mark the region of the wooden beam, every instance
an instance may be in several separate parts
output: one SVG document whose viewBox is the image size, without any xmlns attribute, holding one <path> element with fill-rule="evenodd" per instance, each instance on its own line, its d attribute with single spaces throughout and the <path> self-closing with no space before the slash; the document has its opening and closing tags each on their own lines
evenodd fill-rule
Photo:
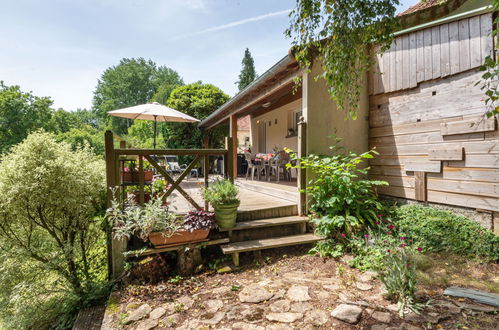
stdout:
<svg viewBox="0 0 499 330">
<path fill-rule="evenodd" d="M 210 170 L 209 161 L 209 157 L 210 156 L 207 155 L 203 156 L 203 167 L 204 187 L 206 188 L 208 187 L 209 179 L 209 168 Z M 209 146 L 209 135 L 205 133 L 205 134 L 203 138 L 203 148 L 208 150 Z M 209 204 L 206 200 L 205 203 L 205 211 L 209 211 Z"/>
<path fill-rule="evenodd" d="M 432 148 L 428 150 L 428 159 L 431 160 L 463 160 L 463 147 L 440 147 L 438 148 Z"/>
<path fill-rule="evenodd" d="M 237 123 L 237 119 L 236 115 L 231 115 L 230 118 L 230 133 L 231 141 L 232 149 L 231 147 L 232 154 L 228 157 L 231 157 L 232 163 L 232 167 L 234 171 L 235 175 L 236 178 L 237 176 L 237 153 L 238 145 L 237 132 L 238 128 Z"/>
<path fill-rule="evenodd" d="M 109 208 L 114 197 L 112 190 L 116 185 L 115 174 L 115 163 L 114 142 L 113 135 L 112 131 L 105 131 L 105 151 L 106 171 L 107 193 L 107 205 Z"/>
<path fill-rule="evenodd" d="M 426 202 L 427 200 L 427 183 L 426 172 L 418 171 L 417 171 L 413 174 L 415 174 L 415 199 L 419 201 Z"/>
<path fill-rule="evenodd" d="M 415 171 L 439 173 L 441 172 L 441 161 L 406 161 L 404 165 L 405 172 L 406 171 Z"/>
<path fill-rule="evenodd" d="M 307 202 L 305 190 L 307 185 L 306 170 L 302 168 L 298 168 L 298 178 L 297 176 L 299 194 L 298 207 L 299 215 L 305 215 L 308 213 L 307 206 Z M 307 152 L 307 144 L 306 140 L 307 132 L 307 125 L 302 116 L 298 125 L 298 157 L 300 158 L 306 156 Z"/>
<path fill-rule="evenodd" d="M 143 206 L 144 202 L 144 178 L 145 180 L 144 176 L 143 157 L 141 156 L 139 156 L 139 205 Z"/>
<path fill-rule="evenodd" d="M 115 155 L 140 155 L 144 156 L 155 155 L 224 155 L 227 151 L 224 149 L 120 149 L 122 148 L 114 150 Z"/>
<path fill-rule="evenodd" d="M 441 135 L 451 135 L 468 133 L 483 132 L 494 131 L 496 126 L 495 125 L 495 117 L 486 118 L 483 116 L 473 118 L 456 121 L 446 122 L 441 124 Z"/>
<path fill-rule="evenodd" d="M 234 157 L 234 151 L 233 146 L 232 137 L 227 137 L 226 141 L 227 147 L 226 159 L 227 169 L 226 171 L 228 179 L 232 182 L 234 182 L 234 162 L 232 157 Z"/>
</svg>

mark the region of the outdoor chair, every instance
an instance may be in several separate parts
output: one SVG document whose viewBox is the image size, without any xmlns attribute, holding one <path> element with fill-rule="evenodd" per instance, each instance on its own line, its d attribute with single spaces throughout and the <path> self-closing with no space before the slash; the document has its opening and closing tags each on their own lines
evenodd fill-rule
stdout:
<svg viewBox="0 0 499 330">
<path fill-rule="evenodd" d="M 270 177 L 272 172 L 274 172 L 276 177 L 276 182 L 279 183 L 280 181 L 280 169 L 282 168 L 283 169 L 284 179 L 289 179 L 287 180 L 291 181 L 291 173 L 289 169 L 285 166 L 290 162 L 290 155 L 283 150 L 277 152 L 275 156 L 269 161 L 269 172 L 267 177 L 268 181 L 270 181 Z"/>
<path fill-rule="evenodd" d="M 246 174 L 246 181 L 251 171 L 251 179 L 254 180 L 254 175 L 256 170 L 257 175 L 257 179 L 260 180 L 262 170 L 264 169 L 264 165 L 261 162 L 255 161 L 253 156 L 251 153 L 245 152 L 247 153 L 244 153 L 245 158 L 248 164 Z"/>
</svg>

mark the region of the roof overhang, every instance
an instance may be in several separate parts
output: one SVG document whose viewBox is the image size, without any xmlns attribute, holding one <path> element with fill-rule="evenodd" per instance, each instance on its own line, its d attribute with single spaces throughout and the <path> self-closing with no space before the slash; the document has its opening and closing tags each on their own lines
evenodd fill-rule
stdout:
<svg viewBox="0 0 499 330">
<path fill-rule="evenodd" d="M 295 87 L 295 79 L 302 71 L 294 57 L 290 55 L 287 55 L 254 81 L 202 121 L 200 122 L 199 127 L 208 129 L 224 123 L 233 115 L 240 117 L 250 114 L 262 108 L 263 104 L 268 103 L 275 105 L 282 101 L 287 95 L 296 95 L 301 94 Z"/>
</svg>

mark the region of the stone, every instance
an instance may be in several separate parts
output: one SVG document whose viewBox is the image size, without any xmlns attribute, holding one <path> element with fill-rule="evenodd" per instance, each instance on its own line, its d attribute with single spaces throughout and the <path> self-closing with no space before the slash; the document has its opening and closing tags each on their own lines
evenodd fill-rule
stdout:
<svg viewBox="0 0 499 330">
<path fill-rule="evenodd" d="M 250 307 L 242 305 L 234 305 L 227 311 L 227 315 L 226 316 L 228 320 L 238 320 L 243 319 L 245 315 L 246 315 L 250 308 Z"/>
<path fill-rule="evenodd" d="M 194 303 L 194 300 L 188 296 L 182 296 L 176 300 L 176 303 L 179 304 L 183 305 L 186 309 L 188 309 L 192 307 Z"/>
<path fill-rule="evenodd" d="M 381 324 L 375 324 L 371 326 L 370 330 L 385 330 L 387 329 L 385 325 Z"/>
<path fill-rule="evenodd" d="M 280 300 L 273 303 L 269 306 L 271 312 L 277 312 L 275 313 L 284 312 L 288 312 L 290 309 L 291 304 L 289 300 Z"/>
<path fill-rule="evenodd" d="M 371 316 L 376 320 L 383 323 L 390 323 L 392 318 L 390 313 L 377 311 L 374 311 Z"/>
<path fill-rule="evenodd" d="M 408 323 L 402 323 L 401 326 L 402 329 L 405 330 L 421 330 L 421 328 Z"/>
<path fill-rule="evenodd" d="M 322 326 L 326 323 L 327 323 L 329 319 L 328 315 L 325 311 L 319 310 L 314 310 L 308 313 L 307 313 L 305 317 L 304 322 L 318 327 Z"/>
<path fill-rule="evenodd" d="M 331 296 L 331 292 L 325 291 L 320 291 L 316 293 L 318 300 L 326 300 L 330 298 Z"/>
<path fill-rule="evenodd" d="M 344 304 L 340 304 L 331 312 L 331 316 L 342 321 L 352 324 L 354 324 L 358 323 L 361 317 L 362 312 L 362 308 L 358 306 L 354 305 Z"/>
<path fill-rule="evenodd" d="M 282 313 L 269 313 L 265 316 L 267 320 L 272 321 L 274 321 L 284 323 L 292 323 L 298 320 L 303 318 L 303 314 L 302 313 L 284 312 Z"/>
<path fill-rule="evenodd" d="M 296 283 L 310 282 L 314 281 L 313 277 L 308 272 L 294 271 L 292 272 L 288 272 L 283 274 L 283 277 L 290 282 L 298 282 Z"/>
<path fill-rule="evenodd" d="M 309 288 L 306 286 L 301 286 L 295 285 L 291 287 L 290 287 L 287 292 L 287 298 L 293 301 L 308 301 L 311 299 L 308 292 Z"/>
<path fill-rule="evenodd" d="M 221 300 L 208 300 L 204 302 L 204 307 L 209 311 L 215 312 L 222 308 L 224 304 L 223 303 Z"/>
<path fill-rule="evenodd" d="M 294 327 L 289 324 L 279 323 L 274 323 L 274 324 L 267 325 L 265 329 L 268 330 L 290 330 L 295 329 Z"/>
<path fill-rule="evenodd" d="M 131 312 L 124 320 L 124 324 L 129 324 L 136 321 L 140 320 L 148 316 L 152 309 L 148 304 L 144 304 L 139 307 Z"/>
<path fill-rule="evenodd" d="M 417 322 L 424 322 L 425 320 L 425 318 L 423 316 L 412 311 L 410 311 L 410 312 L 404 315 L 404 319 L 408 321 Z"/>
<path fill-rule="evenodd" d="M 285 294 L 286 294 L 286 290 L 282 289 L 274 293 L 274 296 L 269 300 L 276 300 L 284 298 Z"/>
<path fill-rule="evenodd" d="M 231 287 L 217 287 L 219 288 L 215 288 L 210 291 L 214 296 L 221 298 L 227 298 L 231 296 L 232 296 L 232 291 Z"/>
<path fill-rule="evenodd" d="M 200 322 L 207 324 L 214 325 L 218 324 L 224 317 L 225 316 L 225 312 L 219 312 L 213 313 L 209 312 L 201 316 Z"/>
<path fill-rule="evenodd" d="M 291 305 L 291 309 L 289 309 L 293 312 L 300 313 L 304 313 L 308 311 L 313 309 L 313 307 L 310 303 L 306 302 L 296 302 Z"/>
<path fill-rule="evenodd" d="M 261 321 L 264 317 L 265 311 L 263 308 L 259 307 L 252 307 L 243 312 L 243 319 L 249 322 L 257 322 Z"/>
<path fill-rule="evenodd" d="M 377 275 L 377 273 L 375 272 L 370 271 L 366 271 L 358 277 L 359 281 L 362 282 L 371 282 Z"/>
<path fill-rule="evenodd" d="M 330 291 L 335 291 L 340 289 L 340 286 L 336 284 L 333 284 L 329 285 L 323 285 L 323 288 Z"/>
<path fill-rule="evenodd" d="M 135 330 L 149 330 L 155 328 L 158 324 L 158 320 L 156 319 L 145 319 L 147 320 L 140 321 L 135 328 Z"/>
<path fill-rule="evenodd" d="M 341 258 L 341 261 L 347 264 L 354 259 L 354 256 L 352 255 L 347 255 L 349 254 L 345 255 Z"/>
<path fill-rule="evenodd" d="M 232 329 L 235 330 L 264 330 L 266 329 L 262 326 L 260 326 L 248 323 L 242 322 L 237 322 L 232 324 Z"/>
<path fill-rule="evenodd" d="M 473 311 L 489 313 L 493 312 L 497 312 L 499 309 L 491 306 L 484 306 L 472 304 L 464 303 L 460 303 L 459 306 L 463 309 L 471 310 Z"/>
<path fill-rule="evenodd" d="M 357 289 L 361 290 L 362 291 L 367 291 L 372 290 L 373 286 L 367 283 L 359 282 L 357 282 L 356 285 Z"/>
<path fill-rule="evenodd" d="M 174 327 L 178 324 L 180 320 L 180 316 L 177 314 L 172 314 L 162 319 L 159 323 L 164 327 L 170 328 Z"/>
<path fill-rule="evenodd" d="M 232 272 L 233 270 L 230 266 L 227 266 L 217 269 L 217 273 L 221 274 L 226 273 Z"/>
<path fill-rule="evenodd" d="M 256 284 L 252 284 L 248 286 L 243 288 L 243 289 L 239 294 L 239 299 L 241 302 L 258 303 L 268 300 L 273 297 L 274 294 Z"/>
<path fill-rule="evenodd" d="M 162 307 L 157 307 L 159 308 L 156 308 L 150 313 L 149 318 L 154 320 L 158 319 L 163 316 L 166 312 L 166 309 Z"/>
<path fill-rule="evenodd" d="M 162 305 L 162 306 L 165 310 L 167 314 L 172 314 L 176 312 L 175 309 L 175 303 L 173 302 L 169 302 Z"/>
<path fill-rule="evenodd" d="M 386 309 L 393 312 L 397 312 L 398 314 L 399 309 L 398 311 L 398 306 L 395 304 L 391 304 L 387 306 Z"/>
</svg>

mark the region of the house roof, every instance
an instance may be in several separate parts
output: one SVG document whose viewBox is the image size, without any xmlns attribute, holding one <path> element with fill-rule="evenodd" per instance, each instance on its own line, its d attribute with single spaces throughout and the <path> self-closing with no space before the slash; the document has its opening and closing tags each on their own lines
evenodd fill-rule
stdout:
<svg viewBox="0 0 499 330">
<path fill-rule="evenodd" d="M 447 0 L 427 0 L 425 1 L 421 1 L 414 5 L 410 7 L 398 15 L 399 16 L 403 16 L 415 13 L 416 12 L 421 11 L 434 6 L 439 5 L 445 2 L 447 2 Z"/>
</svg>

